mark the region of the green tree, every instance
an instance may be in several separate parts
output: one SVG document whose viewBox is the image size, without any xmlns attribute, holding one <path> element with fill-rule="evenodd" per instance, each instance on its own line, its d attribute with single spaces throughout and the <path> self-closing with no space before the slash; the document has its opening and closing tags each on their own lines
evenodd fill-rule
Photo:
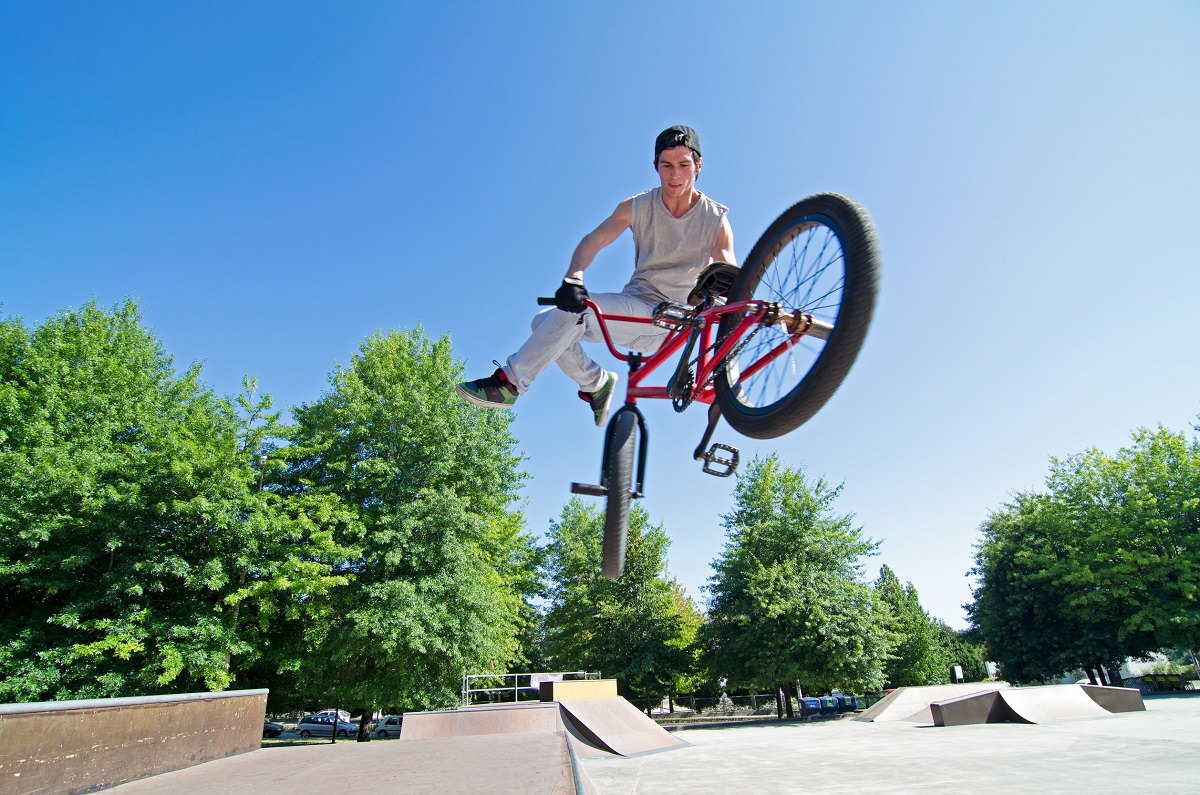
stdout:
<svg viewBox="0 0 1200 795">
<path fill-rule="evenodd" d="M 971 631 L 958 632 L 942 621 L 934 619 L 935 630 L 942 648 L 951 668 L 956 664 L 962 667 L 964 682 L 977 682 L 989 679 L 985 647 L 974 639 Z"/>
<path fill-rule="evenodd" d="M 709 620 L 703 631 L 709 664 L 716 675 L 727 678 L 730 687 L 779 687 L 798 680 L 812 690 L 848 689 L 873 690 L 884 684 L 883 666 L 894 642 L 887 609 L 873 589 L 862 581 L 862 558 L 875 552 L 878 544 L 863 537 L 849 515 L 836 515 L 832 505 L 842 490 L 819 479 L 810 484 L 802 471 L 783 466 L 775 455 L 754 460 L 737 478 L 734 509 L 724 517 L 727 539 L 709 584 Z"/>
<path fill-rule="evenodd" d="M 700 644 L 700 633 L 706 618 L 693 599 L 676 579 L 671 579 L 673 610 L 679 621 L 678 634 L 667 643 L 679 650 L 680 662 L 668 691 L 671 712 L 675 711 L 673 696 L 679 694 L 693 694 L 702 690 L 712 690 L 714 685 L 702 663 L 702 648 Z"/>
<path fill-rule="evenodd" d="M 1066 459 L 1053 459 L 1045 494 L 1022 494 L 986 521 L 973 572 L 978 578 L 971 618 L 1005 677 L 1018 682 L 1052 679 L 1063 671 L 1112 669 L 1125 657 L 1140 657 L 1164 647 L 1196 648 L 1200 634 L 1200 472 L 1200 445 L 1162 428 L 1136 431 L 1132 445 L 1111 456 L 1094 449 Z"/>
<path fill-rule="evenodd" d="M 676 582 L 666 576 L 666 553 L 670 543 L 661 526 L 652 524 L 646 510 L 636 503 L 631 508 L 624 573 L 614 581 L 601 575 L 601 546 L 604 517 L 597 508 L 572 497 L 549 530 L 545 564 L 548 604 L 544 620 L 544 657 L 556 670 L 597 670 L 617 680 L 622 694 L 640 698 L 660 698 L 675 694 L 680 686 L 690 686 L 697 655 L 693 646 L 698 619 L 693 606 Z"/>
<path fill-rule="evenodd" d="M 890 610 L 892 618 L 891 627 L 897 639 L 895 648 L 885 667 L 886 684 L 890 687 L 919 686 L 947 683 L 950 678 L 950 661 L 936 623 L 921 606 L 915 587 L 910 583 L 902 585 L 893 571 L 884 564 L 875 585 L 877 593 Z"/>
<path fill-rule="evenodd" d="M 1077 540 L 1068 518 L 1046 494 L 1021 493 L 1002 509 L 992 514 L 982 527 L 984 537 L 976 554 L 974 602 L 968 606 L 968 613 L 987 647 L 990 658 L 998 663 L 1001 677 L 1015 683 L 1043 682 L 1057 677 L 1062 672 L 1086 665 L 1114 666 L 1122 655 L 1113 626 L 1102 619 L 1091 617 L 1086 625 L 1077 624 L 1066 605 L 1071 597 L 1069 584 L 1060 576 L 1078 566 Z"/>
<path fill-rule="evenodd" d="M 1071 591 L 1068 608 L 1073 614 L 1104 615 L 1114 626 L 1124 655 L 1135 656 L 1161 648 L 1180 647 L 1196 650 L 1200 645 L 1200 441 L 1161 427 L 1134 431 L 1131 444 L 1110 457 L 1095 449 L 1062 461 L 1054 459 L 1047 483 L 1050 492 L 1070 518 L 1080 542 L 1078 566 L 1064 578 Z"/>
<path fill-rule="evenodd" d="M 420 330 L 377 334 L 364 342 L 348 366 L 335 369 L 326 395 L 294 410 L 293 454 L 283 490 L 290 495 L 324 495 L 335 498 L 356 516 L 355 528 L 338 542 L 358 548 L 358 554 L 337 570 L 353 583 L 328 595 L 326 620 L 283 624 L 275 637 L 292 655 L 291 690 L 309 700 L 324 699 L 370 711 L 376 705 L 411 708 L 448 706 L 457 701 L 462 674 L 504 669 L 522 653 L 518 640 L 534 614 L 526 601 L 536 588 L 535 548 L 511 506 L 523 480 L 506 413 L 480 410 L 453 399 L 453 385 L 462 377 L 447 338 L 431 340 Z"/>
<path fill-rule="evenodd" d="M 278 520 L 271 496 L 257 492 L 258 475 L 246 446 L 261 443 L 232 405 L 201 386 L 198 366 L 176 375 L 170 358 L 141 323 L 136 306 L 131 302 L 108 312 L 92 304 L 54 316 L 30 333 L 19 321 L 0 322 L 0 633 L 6 641 L 0 652 L 0 700 L 31 700 L 120 696 L 226 688 L 236 680 L 238 669 L 258 655 L 267 621 L 291 578 L 303 572 L 321 584 L 324 573 L 290 556 L 288 535 L 301 531 Z"/>
</svg>

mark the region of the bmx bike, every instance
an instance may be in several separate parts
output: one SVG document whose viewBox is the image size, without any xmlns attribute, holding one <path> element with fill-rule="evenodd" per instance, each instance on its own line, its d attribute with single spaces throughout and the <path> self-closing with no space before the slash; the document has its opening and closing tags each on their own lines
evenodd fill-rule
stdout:
<svg viewBox="0 0 1200 795">
<path fill-rule="evenodd" d="M 587 301 L 611 354 L 628 365 L 624 404 L 613 415 L 606 428 L 599 484 L 572 483 L 572 493 L 606 498 L 602 567 L 605 577 L 618 578 L 623 571 L 631 500 L 644 496 L 648 436 L 646 419 L 637 406 L 638 399 L 669 399 L 677 413 L 696 403 L 709 405 L 707 426 L 693 455 L 705 473 L 726 478 L 735 472 L 740 458 L 736 447 L 710 441 L 722 415 L 734 430 L 753 439 L 770 439 L 784 435 L 807 421 L 826 403 L 846 377 L 865 340 L 878 293 L 880 260 L 874 225 L 863 207 L 845 196 L 825 192 L 803 199 L 782 213 L 757 241 L 741 268 L 716 262 L 703 272 L 688 304 L 662 303 L 649 318 L 602 313 L 593 301 Z M 651 324 L 669 330 L 657 351 L 649 354 L 620 352 L 613 343 L 607 325 L 614 322 Z M 666 384 L 648 385 L 647 378 L 671 358 L 677 362 Z M 553 298 L 538 298 L 538 304 L 553 305 Z"/>
</svg>

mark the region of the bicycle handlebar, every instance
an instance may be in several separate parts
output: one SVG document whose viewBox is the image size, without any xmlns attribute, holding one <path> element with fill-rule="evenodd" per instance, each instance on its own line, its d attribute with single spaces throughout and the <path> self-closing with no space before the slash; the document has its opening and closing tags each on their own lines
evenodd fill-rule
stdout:
<svg viewBox="0 0 1200 795">
<path fill-rule="evenodd" d="M 557 303 L 554 297 L 543 297 L 537 297 L 537 305 L 542 306 L 553 306 Z"/>
</svg>

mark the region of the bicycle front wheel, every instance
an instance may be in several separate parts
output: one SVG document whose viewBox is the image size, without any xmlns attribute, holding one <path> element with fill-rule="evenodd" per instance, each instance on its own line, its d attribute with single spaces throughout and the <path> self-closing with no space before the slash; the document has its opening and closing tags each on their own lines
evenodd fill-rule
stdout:
<svg viewBox="0 0 1200 795">
<path fill-rule="evenodd" d="M 751 438 L 768 439 L 784 435 L 807 421 L 826 403 L 846 377 L 863 344 L 873 313 L 879 287 L 879 248 L 873 224 L 865 210 L 853 200 L 838 194 L 819 194 L 800 201 L 782 214 L 755 244 L 730 292 L 730 302 L 752 299 L 779 303 L 784 311 L 811 315 L 824 329 L 819 336 L 811 333 L 797 338 L 782 325 L 760 326 L 723 366 L 715 383 L 716 401 L 733 429 Z M 723 338 L 734 331 L 742 317 L 732 316 L 723 318 L 719 334 Z"/>
<path fill-rule="evenodd" d="M 606 509 L 602 549 L 602 572 L 606 578 L 615 579 L 622 575 L 626 549 L 630 504 L 633 488 L 633 476 L 638 427 L 636 414 L 631 411 L 621 411 L 614 417 L 605 458 L 605 484 L 607 491 Z"/>
</svg>

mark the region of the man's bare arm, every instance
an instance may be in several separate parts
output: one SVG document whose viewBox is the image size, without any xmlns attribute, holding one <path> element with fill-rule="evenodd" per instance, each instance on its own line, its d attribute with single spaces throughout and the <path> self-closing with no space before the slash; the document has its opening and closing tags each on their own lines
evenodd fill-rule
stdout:
<svg viewBox="0 0 1200 795">
<path fill-rule="evenodd" d="M 584 271 L 589 267 L 598 253 L 617 239 L 632 224 L 632 199 L 625 199 L 617 207 L 611 215 L 581 240 L 573 253 L 566 277 L 582 280 Z"/>
<path fill-rule="evenodd" d="M 734 254 L 733 233 L 727 217 L 723 217 L 713 248 L 710 254 L 713 261 L 737 265 L 737 261 Z"/>
</svg>

